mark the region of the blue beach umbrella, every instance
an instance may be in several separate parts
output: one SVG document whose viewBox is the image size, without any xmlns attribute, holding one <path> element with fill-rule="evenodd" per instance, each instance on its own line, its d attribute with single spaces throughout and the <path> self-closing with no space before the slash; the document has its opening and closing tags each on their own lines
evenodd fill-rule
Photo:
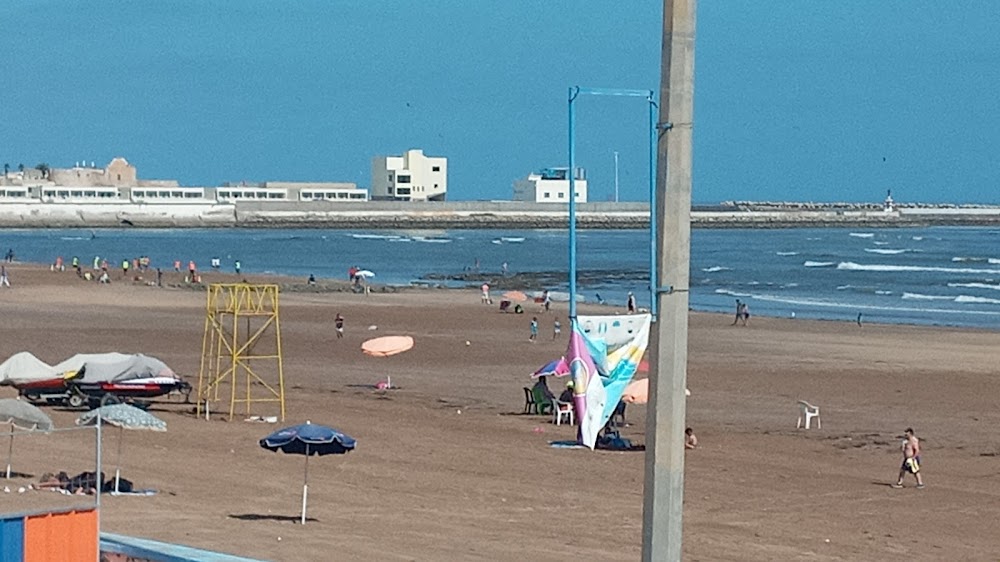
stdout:
<svg viewBox="0 0 1000 562">
<path fill-rule="evenodd" d="M 301 524 L 305 524 L 306 516 L 308 489 L 308 460 L 310 456 L 315 455 L 344 454 L 354 449 L 356 445 L 355 439 L 332 428 L 316 424 L 307 423 L 282 429 L 258 441 L 261 447 L 273 451 L 279 451 L 290 454 L 305 455 L 305 465 L 302 503 Z"/>
</svg>

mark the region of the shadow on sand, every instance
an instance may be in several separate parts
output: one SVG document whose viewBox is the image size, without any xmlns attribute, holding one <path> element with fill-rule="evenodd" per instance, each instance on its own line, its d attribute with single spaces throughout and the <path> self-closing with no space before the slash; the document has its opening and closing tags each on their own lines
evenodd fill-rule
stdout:
<svg viewBox="0 0 1000 562">
<path fill-rule="evenodd" d="M 234 519 L 245 521 L 271 521 L 297 523 L 301 521 L 301 516 L 297 515 L 293 516 L 287 515 L 259 514 L 229 514 L 228 517 Z M 319 520 L 307 516 L 306 521 L 309 522 L 315 522 Z"/>
</svg>

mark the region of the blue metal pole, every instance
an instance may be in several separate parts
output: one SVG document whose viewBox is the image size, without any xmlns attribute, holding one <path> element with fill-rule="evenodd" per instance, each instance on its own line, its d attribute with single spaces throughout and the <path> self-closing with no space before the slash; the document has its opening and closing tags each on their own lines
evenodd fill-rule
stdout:
<svg viewBox="0 0 1000 562">
<path fill-rule="evenodd" d="M 570 87 L 569 91 L 568 106 L 568 134 L 569 168 L 568 172 L 569 182 L 569 228 L 568 232 L 569 244 L 569 317 L 572 324 L 576 319 L 576 296 L 577 292 L 576 279 L 577 275 L 576 256 L 576 214 L 575 191 L 575 163 L 574 102 L 579 91 L 579 87 Z"/>
<path fill-rule="evenodd" d="M 657 239 L 656 188 L 657 128 L 657 106 L 653 91 L 649 91 L 649 106 L 649 191 L 650 243 L 649 247 L 650 253 L 650 310 L 653 322 L 657 322 L 657 288 L 658 284 L 657 267 Z"/>
</svg>

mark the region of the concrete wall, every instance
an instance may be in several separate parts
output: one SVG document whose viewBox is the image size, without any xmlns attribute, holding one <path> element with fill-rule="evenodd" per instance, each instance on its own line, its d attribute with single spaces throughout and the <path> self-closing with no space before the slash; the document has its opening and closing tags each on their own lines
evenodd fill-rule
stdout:
<svg viewBox="0 0 1000 562">
<path fill-rule="evenodd" d="M 230 227 L 399 229 L 434 228 L 565 228 L 567 224 L 567 205 L 511 202 L 395 202 L 388 201 L 352 202 L 315 201 L 309 202 L 242 201 L 234 204 L 217 204 L 209 202 L 157 204 L 136 204 L 126 200 L 113 203 L 0 203 L 0 227 L 118 227 L 129 223 L 136 227 Z M 768 228 L 836 226 L 843 227 L 881 227 L 937 225 L 1000 225 L 1000 208 L 987 209 L 942 209 L 936 214 L 902 212 L 898 214 L 879 211 L 773 211 L 695 210 L 691 215 L 694 226 L 721 228 Z M 580 228 L 648 228 L 648 205 L 641 203 L 601 203 L 579 203 L 577 217 Z"/>
</svg>

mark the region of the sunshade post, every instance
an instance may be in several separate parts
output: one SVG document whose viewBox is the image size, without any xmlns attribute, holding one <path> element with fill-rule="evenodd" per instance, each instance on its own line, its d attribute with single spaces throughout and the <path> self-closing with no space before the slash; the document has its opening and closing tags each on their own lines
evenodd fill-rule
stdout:
<svg viewBox="0 0 1000 562">
<path fill-rule="evenodd" d="M 95 480 L 101 481 L 100 484 L 103 488 L 102 469 L 102 419 L 99 409 L 96 418 L 96 443 L 97 447 L 96 462 L 96 473 Z M 101 493 L 97 493 L 95 494 L 98 517 L 98 531 L 100 528 L 100 515 Z"/>
<path fill-rule="evenodd" d="M 305 462 L 304 479 L 302 503 L 301 525 L 305 525 L 306 521 L 307 498 L 308 492 L 308 474 L 309 446 L 307 442 L 305 449 Z"/>
<path fill-rule="evenodd" d="M 119 493 L 120 469 L 122 454 L 122 447 L 124 428 L 120 426 L 119 429 L 119 439 L 117 455 L 117 459 L 115 479 L 115 487 L 114 489 L 115 493 Z"/>
<path fill-rule="evenodd" d="M 6 470 L 6 479 L 11 479 L 12 450 L 13 450 L 14 434 L 14 427 L 11 423 L 10 432 L 10 437 L 8 455 L 8 460 Z"/>
</svg>

